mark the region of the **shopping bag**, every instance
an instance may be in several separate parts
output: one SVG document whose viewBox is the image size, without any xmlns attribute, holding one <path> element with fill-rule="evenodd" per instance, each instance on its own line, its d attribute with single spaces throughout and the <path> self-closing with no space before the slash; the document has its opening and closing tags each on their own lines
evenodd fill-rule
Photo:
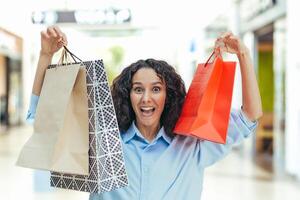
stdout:
<svg viewBox="0 0 300 200">
<path fill-rule="evenodd" d="M 78 64 L 74 64 L 57 68 L 47 69 L 37 108 L 34 126 L 34 132 L 21 151 L 17 165 L 32 168 L 67 173 L 88 175 L 88 152 L 89 148 L 88 123 L 88 106 L 87 97 L 86 76 L 85 68 Z"/>
<path fill-rule="evenodd" d="M 86 70 L 87 93 L 88 103 L 89 140 L 89 175 L 80 175 L 65 173 L 51 172 L 50 183 L 52 187 L 54 187 L 82 191 L 92 193 L 99 193 L 108 192 L 123 187 L 128 186 L 128 177 L 126 172 L 121 139 L 114 107 L 105 69 L 102 60 L 86 61 L 82 61 L 65 47 L 66 52 L 72 57 L 74 61 L 81 64 Z M 63 67 L 60 65 L 49 65 L 48 69 Z"/>
<path fill-rule="evenodd" d="M 231 106 L 233 88 L 236 64 L 235 62 L 225 62 L 219 54 L 215 56 L 213 62 L 209 62 L 214 54 L 214 52 L 206 63 L 198 64 L 198 67 L 186 96 L 182 111 L 174 129 L 174 132 L 181 135 L 192 136 L 204 140 L 208 140 L 213 142 L 225 144 L 226 140 L 228 126 Z"/>
</svg>

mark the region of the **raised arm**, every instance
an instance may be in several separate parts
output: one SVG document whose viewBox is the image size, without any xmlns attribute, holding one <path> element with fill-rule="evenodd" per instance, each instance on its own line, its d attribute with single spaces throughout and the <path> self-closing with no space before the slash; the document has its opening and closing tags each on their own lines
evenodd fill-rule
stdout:
<svg viewBox="0 0 300 200">
<path fill-rule="evenodd" d="M 257 82 L 254 67 L 248 49 L 241 40 L 230 32 L 226 32 L 219 37 L 216 41 L 215 46 L 216 51 L 226 52 L 236 54 L 239 60 L 241 72 L 242 84 L 242 109 L 245 114 L 249 120 L 254 121 L 262 116 L 262 106 L 261 99 Z"/>
<path fill-rule="evenodd" d="M 199 155 L 199 166 L 207 167 L 215 163 L 225 157 L 231 150 L 233 145 L 237 144 L 243 141 L 243 139 L 249 137 L 255 130 L 257 126 L 257 119 L 262 116 L 262 111 L 261 100 L 255 73 L 253 65 L 248 50 L 241 40 L 229 32 L 222 34 L 216 41 L 215 46 L 215 51 L 219 52 L 217 51 L 232 53 L 237 55 L 240 63 L 242 80 L 242 91 L 243 101 L 242 110 L 232 110 L 230 116 L 227 134 L 227 140 L 226 144 L 219 144 L 208 141 L 198 141 Z"/>
<path fill-rule="evenodd" d="M 39 96 L 40 94 L 44 79 L 45 74 L 47 67 L 51 62 L 53 56 L 55 52 L 57 52 L 63 45 L 67 45 L 67 39 L 65 35 L 60 29 L 60 28 L 56 26 L 52 26 L 47 28 L 47 30 L 41 32 L 41 48 L 37 67 L 33 85 L 32 92 L 34 95 Z"/>
<path fill-rule="evenodd" d="M 38 102 L 46 71 L 47 67 L 51 62 L 53 56 L 55 52 L 57 52 L 62 46 L 67 44 L 67 40 L 65 34 L 61 32 L 61 31 L 58 27 L 54 26 L 50 27 L 48 27 L 46 31 L 42 31 L 41 34 L 41 48 L 39 57 L 38 64 L 36 71 L 33 85 L 31 98 L 28 112 L 26 117 L 26 121 L 31 124 L 34 122 L 35 115 Z"/>
</svg>

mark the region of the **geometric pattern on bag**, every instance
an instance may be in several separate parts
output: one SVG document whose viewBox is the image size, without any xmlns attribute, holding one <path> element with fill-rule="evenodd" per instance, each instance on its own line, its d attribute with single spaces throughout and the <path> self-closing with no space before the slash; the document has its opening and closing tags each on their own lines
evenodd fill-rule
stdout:
<svg viewBox="0 0 300 200">
<path fill-rule="evenodd" d="M 128 185 L 128 177 L 126 172 L 120 134 L 114 107 L 107 79 L 107 75 L 102 60 L 92 61 L 82 62 L 86 69 L 87 76 L 86 77 L 87 84 L 88 102 L 89 128 L 89 176 L 68 174 L 53 172 L 51 172 L 50 182 L 53 187 L 69 189 L 93 193 L 99 193 L 108 192 Z M 51 65 L 47 68 L 60 67 L 56 65 Z"/>
</svg>

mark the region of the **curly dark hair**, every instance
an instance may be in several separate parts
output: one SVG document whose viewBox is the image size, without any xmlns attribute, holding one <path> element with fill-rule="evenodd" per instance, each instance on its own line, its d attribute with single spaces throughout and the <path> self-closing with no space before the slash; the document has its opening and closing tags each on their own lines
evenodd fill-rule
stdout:
<svg viewBox="0 0 300 200">
<path fill-rule="evenodd" d="M 132 86 L 132 79 L 134 75 L 139 69 L 144 68 L 150 68 L 154 70 L 157 74 L 160 79 L 166 83 L 166 97 L 165 106 L 161 116 L 160 121 L 161 126 L 163 126 L 166 133 L 167 134 L 172 137 L 174 136 L 173 129 L 180 115 L 186 93 L 184 83 L 180 76 L 176 73 L 175 69 L 166 62 L 161 60 L 149 59 L 144 60 L 140 60 L 130 65 L 123 70 L 120 75 L 115 78 L 112 84 L 111 91 L 118 122 L 119 127 L 121 132 L 125 132 L 130 126 L 135 118 L 135 114 L 132 107 L 130 97 L 130 93 Z"/>
</svg>

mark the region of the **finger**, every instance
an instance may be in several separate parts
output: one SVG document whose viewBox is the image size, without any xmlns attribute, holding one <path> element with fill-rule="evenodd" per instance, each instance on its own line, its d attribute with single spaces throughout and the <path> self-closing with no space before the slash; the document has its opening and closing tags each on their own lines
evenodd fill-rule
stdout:
<svg viewBox="0 0 300 200">
<path fill-rule="evenodd" d="M 221 53 L 221 48 L 216 48 L 215 47 L 214 52 L 216 55 Z"/>
<path fill-rule="evenodd" d="M 60 43 L 57 43 L 57 47 L 59 48 L 63 47 L 64 44 L 62 42 L 58 42 Z"/>
<path fill-rule="evenodd" d="M 63 44 L 63 45 L 67 45 L 67 38 L 65 34 L 65 32 L 64 34 L 58 26 L 54 26 L 53 28 L 59 37 L 60 38 L 59 41 L 60 42 L 64 43 Z"/>
<path fill-rule="evenodd" d="M 226 38 L 234 36 L 234 34 L 230 31 L 228 31 L 224 37 Z"/>
<path fill-rule="evenodd" d="M 240 42 L 240 38 L 236 36 L 233 35 L 231 36 L 227 39 L 235 41 Z"/>
<path fill-rule="evenodd" d="M 227 51 L 225 47 L 219 47 L 214 49 L 214 53 L 217 55 L 222 55 L 222 53 Z"/>
<path fill-rule="evenodd" d="M 228 52 L 229 51 L 227 43 L 228 43 L 228 40 L 225 38 L 218 38 L 215 43 L 215 48 L 214 46 L 215 52 L 216 53 Z"/>
<path fill-rule="evenodd" d="M 214 49 L 220 49 L 225 45 L 222 39 L 220 39 L 216 41 L 215 44 Z"/>
<path fill-rule="evenodd" d="M 56 37 L 54 38 L 58 37 L 58 36 L 53 28 L 54 27 L 48 27 L 47 30 L 48 35 L 51 37 Z"/>
<path fill-rule="evenodd" d="M 220 52 L 229 52 L 227 46 L 226 45 L 220 48 Z"/>
<path fill-rule="evenodd" d="M 50 37 L 46 31 L 41 31 L 40 33 L 42 38 L 49 39 Z"/>
<path fill-rule="evenodd" d="M 228 52 L 228 49 L 224 46 L 219 46 L 215 48 L 214 51 L 216 54 L 222 54 L 224 52 Z"/>
<path fill-rule="evenodd" d="M 230 45 L 235 45 L 240 43 L 240 39 L 237 37 L 232 35 L 224 39 L 225 44 Z"/>
<path fill-rule="evenodd" d="M 61 30 L 58 26 L 54 26 L 53 28 L 57 34 L 60 38 L 61 42 L 62 40 L 64 44 L 65 43 L 66 44 L 67 43 L 67 39 L 66 36 Z"/>
<path fill-rule="evenodd" d="M 62 40 L 65 46 L 67 46 L 68 43 L 67 38 L 65 34 L 66 33 L 62 33 Z"/>
<path fill-rule="evenodd" d="M 214 52 L 216 55 L 221 54 L 222 47 L 222 43 L 220 42 L 216 42 L 214 49 Z"/>
<path fill-rule="evenodd" d="M 228 34 L 224 33 L 222 34 L 216 39 L 216 43 L 224 43 L 225 39 L 225 35 L 226 37 L 227 35 Z"/>
<path fill-rule="evenodd" d="M 66 46 L 67 46 L 67 43 L 64 41 L 62 40 L 58 42 L 57 45 L 61 46 L 59 47 Z"/>
<path fill-rule="evenodd" d="M 218 39 L 215 43 L 215 48 L 220 48 L 225 46 L 224 42 L 220 39 L 219 41 Z"/>
<path fill-rule="evenodd" d="M 60 38 L 58 41 L 58 43 L 64 46 L 67 46 L 67 40 L 66 42 L 64 38 Z"/>
<path fill-rule="evenodd" d="M 233 36 L 233 33 L 231 31 L 228 31 L 223 33 L 220 35 L 221 40 L 222 39 L 223 39 Z"/>
<path fill-rule="evenodd" d="M 58 36 L 58 37 L 62 38 L 63 37 L 63 33 L 62 32 L 58 26 L 53 26 L 53 29 Z"/>
</svg>

